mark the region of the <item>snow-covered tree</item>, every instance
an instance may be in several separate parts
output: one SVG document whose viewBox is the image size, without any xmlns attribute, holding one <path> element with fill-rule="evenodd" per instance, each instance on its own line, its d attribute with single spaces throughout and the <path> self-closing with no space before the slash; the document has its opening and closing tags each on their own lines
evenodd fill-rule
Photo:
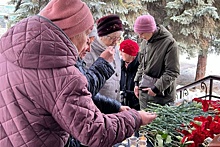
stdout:
<svg viewBox="0 0 220 147">
<path fill-rule="evenodd" d="M 204 77 L 206 68 L 207 56 L 208 51 L 213 51 L 219 54 L 220 40 L 220 35 L 219 31 L 220 25 L 219 21 L 220 7 L 220 0 L 100 0 L 83 0 L 90 8 L 93 14 L 95 20 L 99 19 L 99 18 L 108 14 L 118 14 L 123 21 L 124 27 L 125 28 L 124 35 L 125 38 L 134 38 L 133 25 L 135 19 L 140 15 L 149 13 L 155 17 L 157 23 L 162 24 L 172 33 L 174 37 L 177 41 L 182 51 L 186 52 L 190 55 L 198 55 L 198 61 L 196 79 L 197 80 Z M 11 4 L 12 3 L 16 5 L 16 20 L 19 20 L 28 16 L 38 14 L 41 9 L 50 1 L 48 0 L 11 0 Z"/>
<path fill-rule="evenodd" d="M 11 4 L 15 5 L 14 18 L 14 23 L 17 22 L 22 19 L 30 16 L 38 14 L 39 12 L 50 0 L 12 0 L 8 3 Z"/>
<path fill-rule="evenodd" d="M 219 17 L 217 10 L 214 4 L 215 4 L 215 0 L 173 0 L 172 2 L 168 2 L 166 6 L 167 17 L 172 20 L 170 23 L 170 27 L 173 33 L 178 41 L 180 46 L 186 51 L 190 54 L 194 53 L 198 53 L 198 61 L 195 80 L 199 80 L 205 76 L 207 60 L 208 51 L 211 46 L 212 40 L 214 35 L 216 37 L 218 32 L 214 31 L 216 30 Z"/>
<path fill-rule="evenodd" d="M 133 23 L 135 18 L 139 15 L 148 10 L 143 8 L 140 1 L 141 0 L 135 1 L 137 0 L 110 0 L 112 1 L 106 0 L 101 1 L 97 0 L 81 0 L 83 1 L 89 6 L 93 14 L 95 21 L 103 16 L 110 14 L 118 14 L 122 20 L 125 28 L 125 37 L 132 37 L 133 33 Z M 16 22 L 22 19 L 32 15 L 38 14 L 39 12 L 50 0 L 11 0 L 10 3 L 16 5 L 15 10 L 15 15 L 14 13 L 15 18 L 14 21 Z"/>
<path fill-rule="evenodd" d="M 147 12 L 147 9 L 144 9 L 141 4 L 141 1 L 139 0 L 110 0 L 112 1 L 106 0 L 101 0 L 103 1 L 95 0 L 83 0 L 90 8 L 93 14 L 95 21 L 103 16 L 110 14 L 115 14 L 119 15 L 122 20 L 124 27 L 125 31 L 124 32 L 124 37 L 127 38 L 131 38 L 134 36 L 133 29 L 133 25 L 135 18 L 143 13 Z"/>
</svg>

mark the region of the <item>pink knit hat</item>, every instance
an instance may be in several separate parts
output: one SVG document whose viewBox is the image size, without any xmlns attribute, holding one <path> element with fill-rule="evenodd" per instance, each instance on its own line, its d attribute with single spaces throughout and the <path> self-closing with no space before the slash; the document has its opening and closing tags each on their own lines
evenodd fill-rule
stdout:
<svg viewBox="0 0 220 147">
<path fill-rule="evenodd" d="M 51 0 L 47 5 L 40 13 L 40 15 L 45 17 L 49 19 L 55 24 L 63 30 L 67 35 L 70 38 L 78 34 L 79 34 L 93 26 L 94 22 L 94 20 L 89 8 L 88 7 L 85 3 L 80 0 Z"/>
<path fill-rule="evenodd" d="M 141 15 L 143 16 L 139 16 L 135 21 L 134 26 L 134 31 L 139 34 L 144 33 L 151 33 L 155 31 L 156 29 L 156 25 L 154 17 L 150 15 Z"/>
</svg>

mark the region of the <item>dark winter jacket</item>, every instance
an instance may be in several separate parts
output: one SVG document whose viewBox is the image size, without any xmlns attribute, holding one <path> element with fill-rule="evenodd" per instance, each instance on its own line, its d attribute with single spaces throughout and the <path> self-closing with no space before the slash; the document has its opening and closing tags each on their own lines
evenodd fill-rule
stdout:
<svg viewBox="0 0 220 147">
<path fill-rule="evenodd" d="M 76 66 L 86 77 L 88 81 L 88 89 L 92 94 L 93 97 L 92 98 L 97 107 L 99 108 L 101 112 L 107 114 L 119 112 L 120 106 L 121 108 L 121 103 L 114 99 L 109 98 L 97 92 L 102 88 L 102 87 L 108 78 L 109 79 L 114 73 L 114 71 L 111 65 L 106 61 L 103 58 L 99 57 L 90 67 L 88 70 L 85 68 L 86 64 L 80 57 L 78 60 Z"/>
<path fill-rule="evenodd" d="M 146 48 L 141 49 L 139 61 L 140 61 L 140 63 L 137 74 L 136 73 L 135 82 L 137 83 L 141 81 L 143 73 L 149 76 L 154 78 L 158 78 L 158 79 L 154 85 L 154 87 L 151 87 L 153 91 L 157 94 L 162 93 L 164 94 L 163 98 L 161 98 L 162 103 L 166 102 L 173 102 L 175 98 L 176 94 L 176 80 L 179 74 L 180 74 L 179 63 L 179 53 L 178 46 L 175 40 L 172 36 L 172 35 L 166 28 L 161 25 L 159 25 L 153 35 L 151 39 L 147 42 L 146 47 Z"/>
<path fill-rule="evenodd" d="M 139 110 L 140 109 L 139 102 L 138 98 L 135 96 L 134 92 L 134 88 L 135 84 L 134 80 L 139 64 L 138 59 L 138 55 L 128 66 L 126 69 L 125 64 L 125 63 L 122 59 L 121 74 L 120 87 L 122 102 L 123 100 L 124 104 L 128 106 L 137 110 Z"/>
<path fill-rule="evenodd" d="M 86 77 L 75 67 L 78 57 L 78 53 L 76 48 L 62 30 L 45 18 L 38 16 L 32 16 L 21 21 L 8 30 L 0 39 L 0 131 L 0 147 L 62 147 L 66 144 L 69 134 L 84 144 L 90 147 L 110 147 L 114 144 L 122 141 L 139 129 L 141 122 L 141 116 L 134 109 L 113 114 L 103 114 L 94 104 L 91 97 L 91 93 L 87 90 L 88 84 Z"/>
</svg>

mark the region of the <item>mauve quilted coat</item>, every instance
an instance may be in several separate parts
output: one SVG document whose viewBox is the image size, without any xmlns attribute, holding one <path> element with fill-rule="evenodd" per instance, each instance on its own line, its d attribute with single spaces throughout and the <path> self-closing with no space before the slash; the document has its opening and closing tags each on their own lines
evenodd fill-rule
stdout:
<svg viewBox="0 0 220 147">
<path fill-rule="evenodd" d="M 63 147 L 66 142 L 68 137 L 68 133 L 72 134 L 74 138 L 78 139 L 82 143 L 92 147 L 109 147 L 131 135 L 140 127 L 141 119 L 137 111 L 133 110 L 125 111 L 118 113 L 105 115 L 100 112 L 94 104 L 91 98 L 91 94 L 87 91 L 87 80 L 74 65 L 77 59 L 78 53 L 74 46 L 63 32 L 49 20 L 39 16 L 34 16 L 23 20 L 18 23 L 2 36 L 0 42 L 0 147 L 27 147 Z"/>
</svg>

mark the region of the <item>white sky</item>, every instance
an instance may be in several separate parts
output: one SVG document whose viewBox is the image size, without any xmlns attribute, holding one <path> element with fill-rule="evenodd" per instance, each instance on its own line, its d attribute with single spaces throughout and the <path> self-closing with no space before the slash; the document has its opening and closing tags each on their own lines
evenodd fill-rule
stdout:
<svg viewBox="0 0 220 147">
<path fill-rule="evenodd" d="M 7 5 L 7 3 L 11 0 L 0 0 L 0 5 Z"/>
</svg>

